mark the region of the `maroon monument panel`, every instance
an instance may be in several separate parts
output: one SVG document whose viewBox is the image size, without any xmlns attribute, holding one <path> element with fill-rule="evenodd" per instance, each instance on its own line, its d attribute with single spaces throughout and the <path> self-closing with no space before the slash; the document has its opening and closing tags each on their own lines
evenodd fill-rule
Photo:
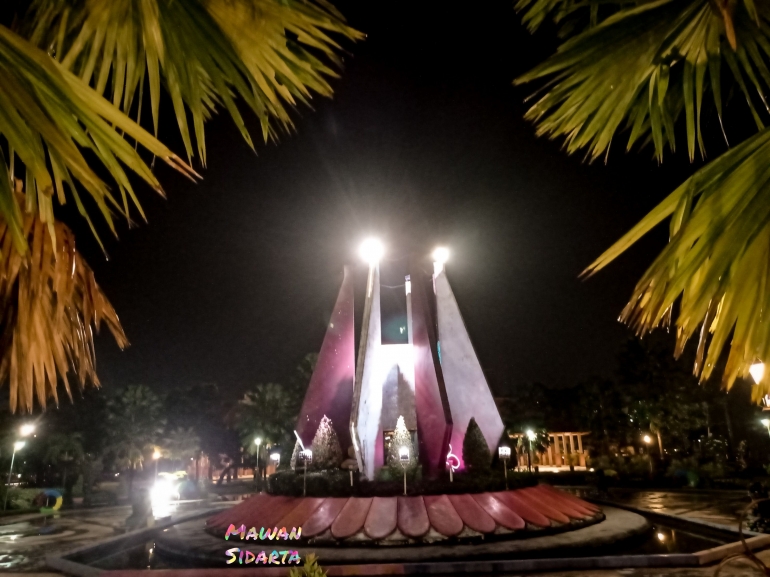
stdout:
<svg viewBox="0 0 770 577">
<path fill-rule="evenodd" d="M 426 469 L 427 474 L 434 477 L 440 472 L 445 470 L 450 437 L 452 432 L 452 419 L 444 383 L 438 352 L 438 345 L 436 337 L 436 326 L 429 299 L 433 289 L 425 281 L 425 277 L 419 267 L 413 264 L 410 270 L 412 322 L 412 338 L 414 350 L 415 388 L 415 406 L 418 430 L 419 457 Z"/>
<path fill-rule="evenodd" d="M 448 495 L 448 498 L 466 526 L 473 530 L 482 533 L 491 533 L 496 529 L 496 524 L 493 518 L 488 514 L 484 510 L 473 498 L 470 494 L 462 494 L 458 495 Z"/>
<path fill-rule="evenodd" d="M 343 280 L 310 383 L 299 415 L 296 430 L 307 448 L 310 444 L 324 415 L 330 418 L 341 445 L 344 455 L 351 444 L 350 433 L 348 425 L 350 421 L 355 373 L 355 352 L 353 286 L 353 279 L 348 267 L 345 267 Z"/>
</svg>

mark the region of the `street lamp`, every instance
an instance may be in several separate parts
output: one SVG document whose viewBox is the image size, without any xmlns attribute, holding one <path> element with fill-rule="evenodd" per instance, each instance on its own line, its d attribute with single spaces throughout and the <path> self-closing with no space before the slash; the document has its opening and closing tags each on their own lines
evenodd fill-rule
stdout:
<svg viewBox="0 0 770 577">
<path fill-rule="evenodd" d="M 303 465 L 304 472 L 303 473 L 303 496 L 306 496 L 306 481 L 307 465 L 312 462 L 312 451 L 309 449 L 304 449 L 299 453 L 299 457 Z"/>
<path fill-rule="evenodd" d="M 161 454 L 157 448 L 153 451 L 152 457 L 155 462 L 155 477 L 157 480 L 158 474 L 158 462 L 161 456 Z"/>
<path fill-rule="evenodd" d="M 762 362 L 756 362 L 749 367 L 749 372 L 753 379 L 756 385 L 759 385 L 763 379 L 765 372 L 765 364 Z"/>
<path fill-rule="evenodd" d="M 408 464 L 410 459 L 409 448 L 405 446 L 399 447 L 399 459 L 401 463 L 402 467 L 404 471 L 404 495 L 407 495 L 407 487 L 406 468 Z"/>
<path fill-rule="evenodd" d="M 531 472 L 532 470 L 531 461 L 532 441 L 536 439 L 535 433 L 530 429 L 526 431 L 526 435 L 528 439 L 529 443 L 529 449 L 527 454 L 528 460 L 528 471 Z"/>
<path fill-rule="evenodd" d="M 255 475 L 255 479 L 259 473 L 259 461 L 260 447 L 262 443 L 262 438 L 257 436 L 254 440 L 254 444 L 257 445 L 257 458 L 256 465 L 257 471 Z M 260 476 L 260 483 L 261 481 L 261 474 Z"/>
<path fill-rule="evenodd" d="M 511 451 L 510 447 L 504 446 L 498 447 L 498 452 L 499 458 L 503 461 L 504 465 L 504 472 L 505 476 L 506 490 L 508 489 L 507 464 L 508 459 L 509 460 L 511 455 Z"/>
<path fill-rule="evenodd" d="M 27 444 L 23 441 L 16 441 L 13 446 L 13 450 L 12 459 L 9 471 L 7 486 L 4 499 L 3 510 L 6 510 L 8 494 L 10 491 L 10 486 L 13 467 L 14 462 L 15 458 L 15 453 L 20 450 Z"/>
<path fill-rule="evenodd" d="M 32 434 L 35 430 L 35 425 L 30 423 L 29 423 L 22 425 L 20 428 L 20 433 L 21 437 L 26 437 Z"/>
<path fill-rule="evenodd" d="M 648 435 L 644 435 L 643 438 L 644 443 L 647 445 L 647 450 L 648 458 L 650 466 L 650 471 L 651 477 L 654 473 L 653 472 L 653 465 L 650 451 L 649 446 L 652 441 L 652 438 Z"/>
</svg>

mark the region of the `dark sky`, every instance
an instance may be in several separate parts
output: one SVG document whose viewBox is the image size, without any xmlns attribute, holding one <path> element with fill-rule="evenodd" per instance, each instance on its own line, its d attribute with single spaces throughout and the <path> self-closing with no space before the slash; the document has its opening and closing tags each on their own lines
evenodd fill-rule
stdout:
<svg viewBox="0 0 770 577">
<path fill-rule="evenodd" d="M 533 38 L 521 27 L 509 0 L 463 5 L 443 2 L 359 1 L 337 3 L 353 25 L 369 35 L 366 41 L 351 46 L 332 101 L 319 99 L 296 115 L 296 132 L 275 145 L 259 146 L 257 156 L 248 147 L 223 113 L 207 125 L 209 163 L 201 183 L 193 185 L 164 169 L 158 171 L 169 197 L 163 201 L 145 189 L 141 194 L 150 224 L 121 232 L 120 241 L 107 243 L 111 259 L 106 263 L 86 231 L 78 228 L 80 244 L 120 316 L 132 346 L 121 353 L 109 336 L 98 339 L 98 367 L 105 386 L 143 383 L 160 388 L 196 381 L 213 381 L 234 391 L 259 381 L 284 379 L 305 353 L 319 349 L 345 262 L 358 265 L 357 244 L 370 233 L 382 237 L 390 258 L 427 254 L 440 242 L 453 251 L 447 271 L 468 328 L 494 391 L 500 394 L 526 380 L 567 387 L 593 374 L 611 374 L 617 350 L 628 332 L 615 321 L 635 282 L 667 239 L 665 229 L 655 233 L 596 278 L 578 281 L 579 272 L 677 185 L 692 170 L 684 154 L 670 159 L 660 169 L 648 150 L 630 155 L 612 154 L 609 165 L 589 165 L 560 151 L 560 143 L 535 138 L 533 126 L 522 120 L 529 88 L 512 87 L 512 79 L 554 51 L 552 30 Z M 403 260 L 383 262 L 384 282 L 398 283 Z M 172 134 L 172 114 L 166 102 L 165 138 L 178 152 L 183 150 Z"/>
</svg>

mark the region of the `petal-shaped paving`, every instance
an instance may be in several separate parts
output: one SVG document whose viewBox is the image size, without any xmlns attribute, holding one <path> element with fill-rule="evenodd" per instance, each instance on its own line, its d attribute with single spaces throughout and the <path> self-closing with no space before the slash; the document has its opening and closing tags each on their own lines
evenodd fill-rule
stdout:
<svg viewBox="0 0 770 577">
<path fill-rule="evenodd" d="M 291 528 L 304 527 L 311 516 L 324 502 L 326 498 L 311 498 L 299 499 L 300 503 L 278 522 L 278 527 L 285 527 L 291 532 Z"/>
<path fill-rule="evenodd" d="M 415 538 L 421 537 L 427 533 L 430 529 L 430 524 L 426 508 L 422 496 L 415 497 L 398 497 L 398 529 L 405 535 Z"/>
<path fill-rule="evenodd" d="M 500 533 L 499 528 L 515 531 L 517 536 L 539 535 L 539 528 L 552 526 L 556 530 L 564 531 L 585 526 L 585 522 L 599 522 L 604 518 L 599 508 L 576 497 L 548 486 L 538 486 L 508 491 L 471 494 L 414 496 L 318 498 L 314 497 L 300 498 L 259 494 L 227 510 L 221 511 L 207 520 L 207 530 L 222 537 L 230 525 L 260 528 L 271 527 L 301 528 L 302 539 L 312 540 L 322 534 L 343 543 L 351 538 L 358 544 L 373 543 L 384 539 L 417 540 L 437 533 L 449 538 L 466 539 L 478 534 Z"/>
<path fill-rule="evenodd" d="M 475 501 L 471 495 L 465 494 L 460 495 L 449 495 L 448 498 L 463 521 L 465 525 L 471 529 L 480 533 L 492 533 L 496 528 L 496 524 L 493 518 L 485 512 L 483 508 Z"/>
<path fill-rule="evenodd" d="M 473 497 L 492 518 L 500 525 L 511 530 L 519 530 L 525 528 L 525 523 L 523 519 L 515 513 L 502 502 L 490 493 L 473 494 Z"/>
<path fill-rule="evenodd" d="M 551 504 L 551 500 L 547 501 L 539 499 L 532 495 L 525 493 L 524 490 L 517 491 L 517 496 L 527 504 L 550 519 L 561 524 L 568 524 L 570 521 L 570 517 L 566 514 L 555 508 Z"/>
<path fill-rule="evenodd" d="M 581 520 L 592 515 L 589 511 L 579 509 L 568 501 L 563 501 L 555 495 L 550 495 L 546 496 L 541 493 L 534 487 L 520 490 L 520 494 L 542 502 L 548 503 L 552 507 L 574 519 Z"/>
<path fill-rule="evenodd" d="M 320 507 L 311 515 L 306 524 L 302 526 L 302 536 L 309 538 L 320 534 L 327 530 L 332 524 L 349 499 L 347 498 L 327 498 Z"/>
<path fill-rule="evenodd" d="M 331 531 L 333 536 L 338 539 L 344 539 L 353 535 L 360 531 L 363 527 L 373 500 L 372 498 L 363 498 L 351 497 L 345 505 L 331 526 Z"/>
<path fill-rule="evenodd" d="M 514 512 L 527 522 L 533 525 L 545 528 L 550 526 L 550 521 L 547 517 L 530 506 L 518 497 L 515 491 L 494 492 L 494 496 L 499 499 L 509 507 Z"/>
<path fill-rule="evenodd" d="M 431 526 L 434 529 L 439 533 L 447 537 L 453 537 L 460 533 L 464 527 L 464 523 L 453 506 L 447 495 L 432 495 L 423 497 Z"/>
<path fill-rule="evenodd" d="M 382 539 L 393 533 L 397 525 L 397 519 L 398 503 L 397 499 L 386 497 L 375 497 L 368 512 L 364 525 L 364 532 L 372 539 L 377 540 Z"/>
</svg>

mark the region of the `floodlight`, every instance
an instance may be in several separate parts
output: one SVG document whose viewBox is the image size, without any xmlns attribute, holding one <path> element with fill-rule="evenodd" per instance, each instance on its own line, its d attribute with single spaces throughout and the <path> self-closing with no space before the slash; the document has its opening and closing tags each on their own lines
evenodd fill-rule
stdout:
<svg viewBox="0 0 770 577">
<path fill-rule="evenodd" d="M 384 246 L 377 238 L 368 238 L 360 245 L 359 254 L 363 260 L 371 265 L 376 265 L 382 257 L 384 253 Z"/>
<path fill-rule="evenodd" d="M 445 247 L 438 247 L 433 251 L 432 256 L 433 260 L 441 264 L 445 264 L 448 260 L 449 256 L 449 250 Z"/>
<path fill-rule="evenodd" d="M 35 425 L 30 423 L 21 426 L 20 431 L 21 436 L 24 437 L 31 435 L 34 431 L 35 429 Z"/>
<path fill-rule="evenodd" d="M 749 367 L 749 372 L 757 386 L 762 381 L 764 376 L 765 370 L 765 364 L 762 362 L 756 362 Z"/>
</svg>

